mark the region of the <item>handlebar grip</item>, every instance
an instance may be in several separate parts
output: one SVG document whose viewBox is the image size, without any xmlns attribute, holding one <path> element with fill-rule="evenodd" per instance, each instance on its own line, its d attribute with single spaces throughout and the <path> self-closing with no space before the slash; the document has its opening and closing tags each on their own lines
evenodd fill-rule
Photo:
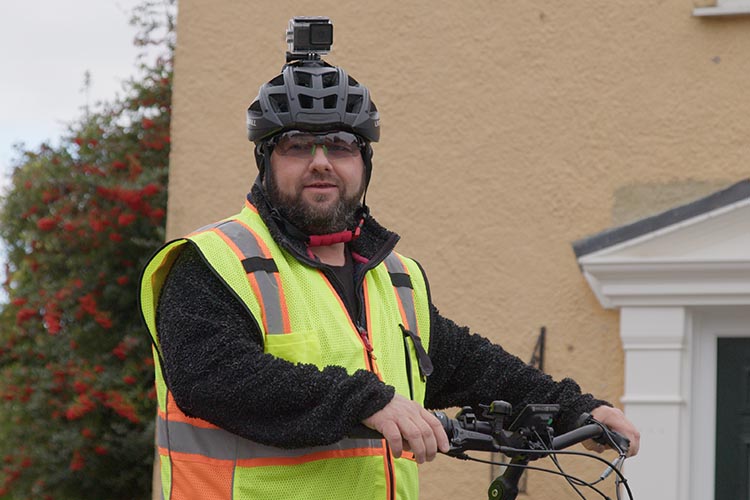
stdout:
<svg viewBox="0 0 750 500">
<path fill-rule="evenodd" d="M 552 448 L 556 450 L 561 450 L 589 439 L 595 439 L 599 437 L 604 433 L 600 425 L 592 423 L 583 426 L 556 437 L 552 438 Z"/>
<path fill-rule="evenodd" d="M 449 440 L 453 438 L 453 424 L 452 419 L 448 417 L 446 413 L 442 411 L 432 411 L 433 415 L 439 420 L 443 427 Z"/>
<path fill-rule="evenodd" d="M 589 439 L 591 439 L 604 445 L 611 446 L 610 438 L 624 454 L 628 451 L 630 443 L 628 439 L 615 431 L 609 430 L 605 433 L 601 423 L 589 423 L 562 435 L 552 439 L 552 449 L 561 450 Z"/>
<path fill-rule="evenodd" d="M 610 429 L 600 422 L 596 420 L 588 413 L 583 413 L 579 418 L 577 426 L 582 427 L 585 425 L 593 423 L 605 427 L 607 432 L 604 431 L 597 436 L 593 437 L 594 441 L 604 445 L 612 447 L 613 442 L 618 449 L 625 453 L 629 450 L 630 442 L 628 438 L 617 432 Z"/>
</svg>

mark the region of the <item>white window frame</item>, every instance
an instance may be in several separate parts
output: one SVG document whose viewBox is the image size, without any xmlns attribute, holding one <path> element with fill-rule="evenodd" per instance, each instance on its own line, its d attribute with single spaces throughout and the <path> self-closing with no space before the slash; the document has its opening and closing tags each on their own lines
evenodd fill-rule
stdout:
<svg viewBox="0 0 750 500">
<path fill-rule="evenodd" d="M 750 0 L 715 0 L 714 5 L 701 7 L 697 7 L 693 9 L 693 15 L 699 17 L 721 16 L 744 15 L 750 14 Z"/>
</svg>

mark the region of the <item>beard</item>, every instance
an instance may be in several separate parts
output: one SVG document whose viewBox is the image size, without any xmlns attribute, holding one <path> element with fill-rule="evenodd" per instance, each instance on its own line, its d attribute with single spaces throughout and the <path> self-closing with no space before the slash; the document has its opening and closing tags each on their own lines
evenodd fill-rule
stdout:
<svg viewBox="0 0 750 500">
<path fill-rule="evenodd" d="M 267 194 L 272 205 L 293 225 L 307 234 L 314 235 L 335 233 L 355 227 L 358 222 L 357 213 L 360 206 L 360 200 L 364 192 L 364 180 L 356 192 L 350 195 L 340 182 L 335 182 L 325 175 L 315 174 L 312 180 L 332 182 L 339 186 L 340 195 L 334 203 L 325 203 L 327 195 L 316 195 L 312 204 L 303 198 L 302 188 L 296 189 L 294 193 L 282 193 L 275 181 L 273 173 L 267 176 Z"/>
</svg>

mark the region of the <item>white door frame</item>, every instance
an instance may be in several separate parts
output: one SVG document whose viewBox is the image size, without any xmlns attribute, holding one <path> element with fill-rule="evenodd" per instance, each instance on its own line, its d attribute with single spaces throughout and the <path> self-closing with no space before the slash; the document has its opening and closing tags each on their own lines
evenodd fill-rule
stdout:
<svg viewBox="0 0 750 500">
<path fill-rule="evenodd" d="M 693 447 L 690 466 L 692 498 L 701 498 L 712 499 L 714 494 L 715 470 L 715 432 L 716 422 L 717 344 L 718 338 L 738 337 L 750 337 L 750 307 L 715 307 L 696 311 L 694 321 L 695 339 L 692 357 L 692 363 L 695 373 L 700 375 L 694 378 L 692 386 L 692 400 L 694 408 L 690 437 Z"/>
<path fill-rule="evenodd" d="M 716 379 L 716 339 L 721 336 L 750 336 L 750 198 L 741 200 L 589 253 L 578 258 L 584 275 L 603 307 L 620 309 L 620 332 L 625 358 L 625 385 L 622 400 L 625 413 L 641 430 L 642 444 L 639 456 L 626 463 L 627 476 L 635 497 L 641 500 L 713 500 L 714 494 Z"/>
</svg>

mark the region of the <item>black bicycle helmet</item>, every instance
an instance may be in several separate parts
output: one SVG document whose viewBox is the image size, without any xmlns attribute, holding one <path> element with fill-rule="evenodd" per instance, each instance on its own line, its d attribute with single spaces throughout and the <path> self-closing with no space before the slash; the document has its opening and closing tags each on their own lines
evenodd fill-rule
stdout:
<svg viewBox="0 0 750 500">
<path fill-rule="evenodd" d="M 342 68 L 333 66 L 321 60 L 298 60 L 284 66 L 282 73 L 260 87 L 259 94 L 247 110 L 248 139 L 258 144 L 284 130 L 295 129 L 314 131 L 343 130 L 353 132 L 369 142 L 378 142 L 380 133 L 378 110 L 371 100 L 368 89 L 349 76 Z"/>
</svg>

